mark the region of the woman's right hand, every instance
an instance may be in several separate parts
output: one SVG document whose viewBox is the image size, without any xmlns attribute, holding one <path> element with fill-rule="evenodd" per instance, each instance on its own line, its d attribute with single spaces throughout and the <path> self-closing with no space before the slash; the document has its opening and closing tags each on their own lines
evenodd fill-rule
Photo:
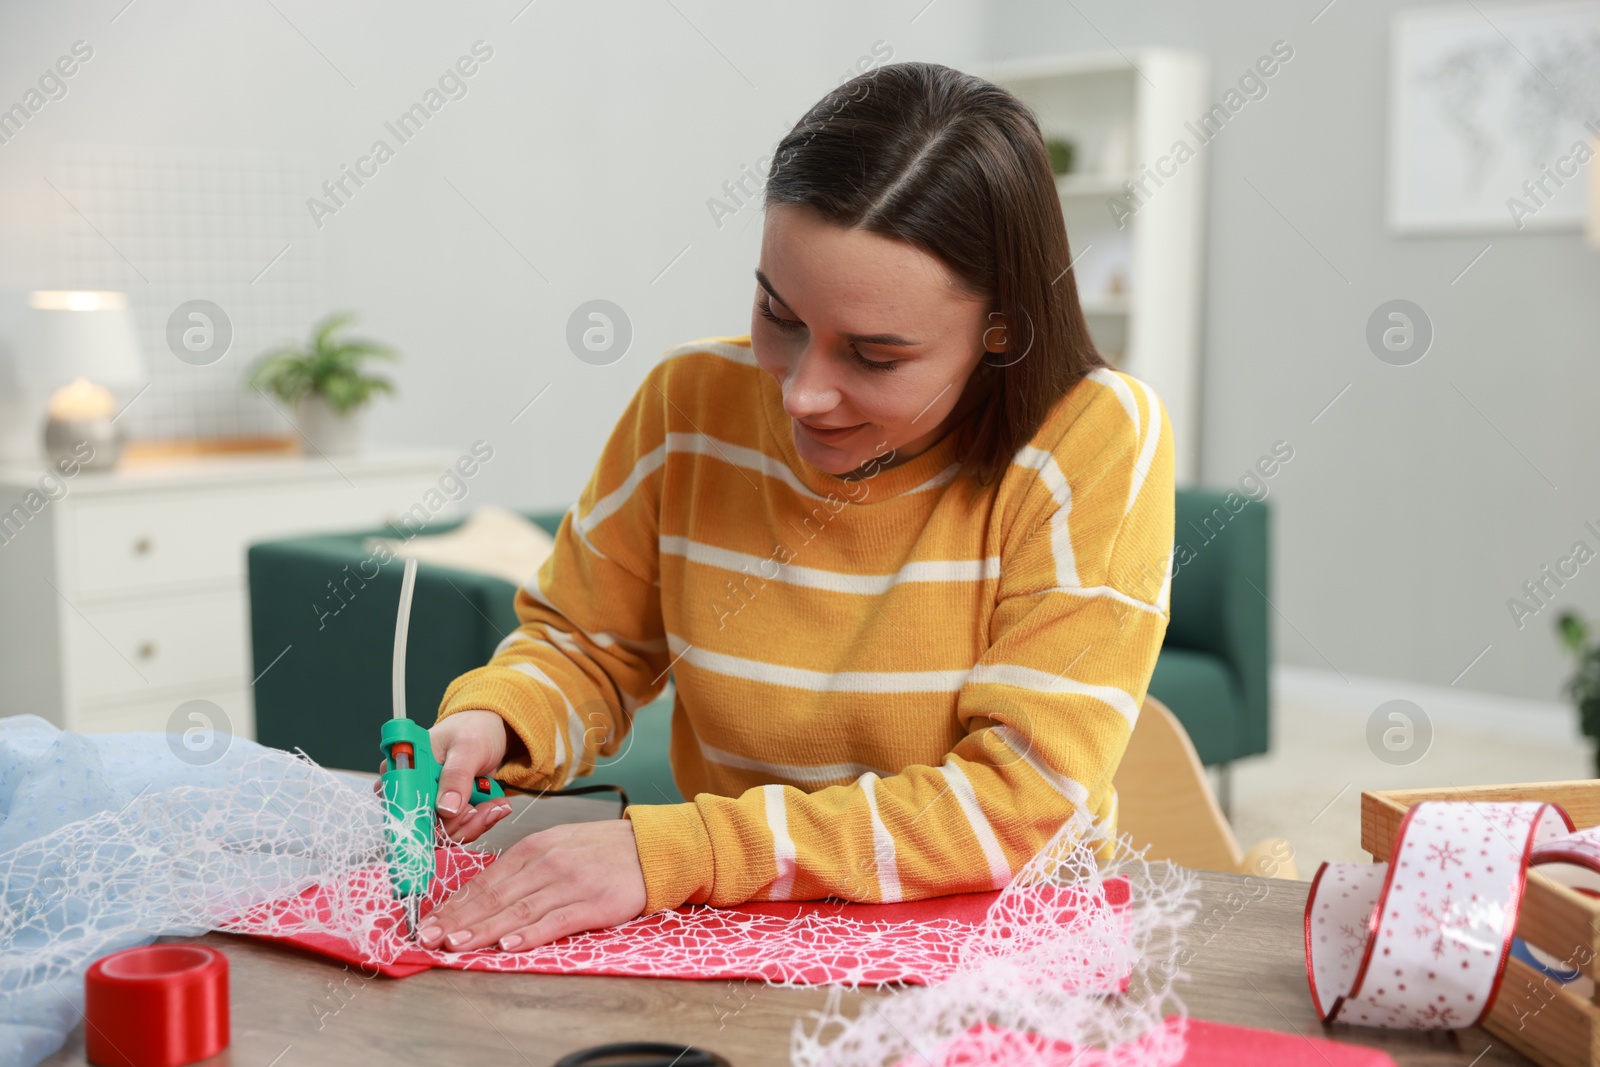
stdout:
<svg viewBox="0 0 1600 1067">
<path fill-rule="evenodd" d="M 467 710 L 454 714 L 435 724 L 429 731 L 434 755 L 441 767 L 437 806 L 439 824 L 451 838 L 463 842 L 473 841 L 512 810 L 508 799 L 497 799 L 474 806 L 469 803 L 473 780 L 479 776 L 491 774 L 504 761 L 508 740 L 508 726 L 499 714 L 486 710 Z M 387 769 L 387 761 L 382 761 L 380 772 Z M 380 783 L 374 782 L 375 790 L 382 788 Z"/>
</svg>

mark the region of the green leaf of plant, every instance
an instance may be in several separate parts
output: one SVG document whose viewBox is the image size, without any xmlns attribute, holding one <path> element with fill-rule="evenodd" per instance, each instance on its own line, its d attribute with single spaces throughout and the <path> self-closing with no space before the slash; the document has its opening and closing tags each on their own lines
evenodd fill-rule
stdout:
<svg viewBox="0 0 1600 1067">
<path fill-rule="evenodd" d="M 291 402 L 309 394 L 321 394 L 339 413 L 346 413 L 367 402 L 375 392 L 395 393 L 393 384 L 383 379 L 372 378 L 362 373 L 362 362 L 371 359 L 394 361 L 400 354 L 392 347 L 370 339 L 336 337 L 337 332 L 356 319 L 354 312 L 346 311 L 329 314 L 313 328 L 309 344 L 305 347 L 285 346 L 265 352 L 253 366 L 247 385 Z"/>
<path fill-rule="evenodd" d="M 1566 648 L 1574 654 L 1581 654 L 1587 639 L 1588 627 L 1578 614 L 1570 609 L 1562 613 L 1556 620 L 1557 630 Z"/>
<path fill-rule="evenodd" d="M 322 351 L 329 346 L 331 335 L 355 320 L 356 314 L 352 311 L 332 313 L 321 321 L 315 329 L 312 345 L 313 351 Z"/>
</svg>

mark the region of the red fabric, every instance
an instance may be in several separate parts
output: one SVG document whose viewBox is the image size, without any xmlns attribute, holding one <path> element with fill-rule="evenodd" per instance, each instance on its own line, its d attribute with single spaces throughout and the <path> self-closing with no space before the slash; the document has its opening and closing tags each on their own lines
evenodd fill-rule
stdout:
<svg viewBox="0 0 1600 1067">
<path fill-rule="evenodd" d="M 1186 1049 L 1177 1067 L 1397 1067 L 1393 1058 L 1379 1050 L 1312 1037 L 1200 1020 L 1169 1017 L 1166 1021 L 1168 1032 L 1185 1031 Z M 935 1051 L 931 1059 L 918 1055 L 903 1061 L 895 1067 L 952 1067 L 991 1062 L 997 1053 L 1009 1054 L 1019 1061 L 1042 1062 L 1050 1067 L 1102 1067 L 1109 1059 L 1103 1052 L 1081 1053 L 1071 1044 L 980 1023 Z"/>
<path fill-rule="evenodd" d="M 1323 1038 L 1243 1027 L 1191 1018 L 1187 1024 L 1187 1049 L 1181 1067 L 1338 1067 L 1396 1067 L 1394 1060 L 1384 1052 L 1364 1046 L 1341 1043 Z"/>
<path fill-rule="evenodd" d="M 493 947 L 458 954 L 411 947 L 385 965 L 372 962 L 373 954 L 344 938 L 317 932 L 269 938 L 400 979 L 434 967 L 528 973 L 571 973 L 706 979 L 743 978 L 825 984 L 851 980 L 869 983 L 897 981 L 925 985 L 942 979 L 954 969 L 962 943 L 983 920 L 1001 891 L 948 895 L 892 905 L 831 902 L 751 902 L 728 908 L 687 905 L 624 925 L 571 936 L 530 951 L 506 952 Z M 437 854 L 437 876 L 420 912 L 424 915 L 473 876 L 479 864 L 493 855 L 465 857 L 464 850 L 440 849 Z M 390 889 L 381 869 L 375 867 L 356 874 L 357 896 L 368 895 L 382 915 L 376 937 L 386 937 L 403 921 L 401 905 L 386 899 Z M 269 909 L 286 921 L 307 913 L 325 922 L 330 914 L 325 888 L 318 886 Z M 1113 878 L 1104 883 L 1107 904 L 1125 915 L 1131 891 L 1127 879 Z M 1128 974 L 1108 978 L 1104 990 L 1127 990 Z M 692 929 L 695 960 L 686 964 L 683 934 Z M 1075 914 L 1069 905 L 1060 905 L 1055 917 L 1065 923 Z M 1054 907 L 1053 886 L 1040 886 L 1041 900 Z M 802 928 L 791 928 L 792 919 L 809 918 Z M 713 920 L 691 928 L 685 921 Z"/>
</svg>

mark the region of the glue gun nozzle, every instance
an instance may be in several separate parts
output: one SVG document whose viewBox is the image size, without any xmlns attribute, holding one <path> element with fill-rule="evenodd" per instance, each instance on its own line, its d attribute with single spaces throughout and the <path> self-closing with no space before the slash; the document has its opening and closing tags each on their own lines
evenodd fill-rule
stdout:
<svg viewBox="0 0 1600 1067">
<path fill-rule="evenodd" d="M 413 942 L 417 940 L 419 921 L 420 899 L 415 896 L 407 896 L 404 901 L 404 910 L 406 925 L 406 937 Z"/>
</svg>

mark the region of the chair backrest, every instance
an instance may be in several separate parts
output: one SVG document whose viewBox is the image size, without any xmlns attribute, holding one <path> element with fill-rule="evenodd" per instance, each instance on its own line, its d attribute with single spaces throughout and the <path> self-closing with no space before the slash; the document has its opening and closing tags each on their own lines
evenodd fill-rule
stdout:
<svg viewBox="0 0 1600 1067">
<path fill-rule="evenodd" d="M 1117 793 L 1117 832 L 1128 835 L 1136 847 L 1148 846 L 1147 859 L 1168 861 L 1202 870 L 1233 872 L 1240 870 L 1244 855 L 1210 788 L 1206 773 L 1186 732 L 1170 709 L 1154 697 L 1147 696 L 1113 783 Z"/>
</svg>

